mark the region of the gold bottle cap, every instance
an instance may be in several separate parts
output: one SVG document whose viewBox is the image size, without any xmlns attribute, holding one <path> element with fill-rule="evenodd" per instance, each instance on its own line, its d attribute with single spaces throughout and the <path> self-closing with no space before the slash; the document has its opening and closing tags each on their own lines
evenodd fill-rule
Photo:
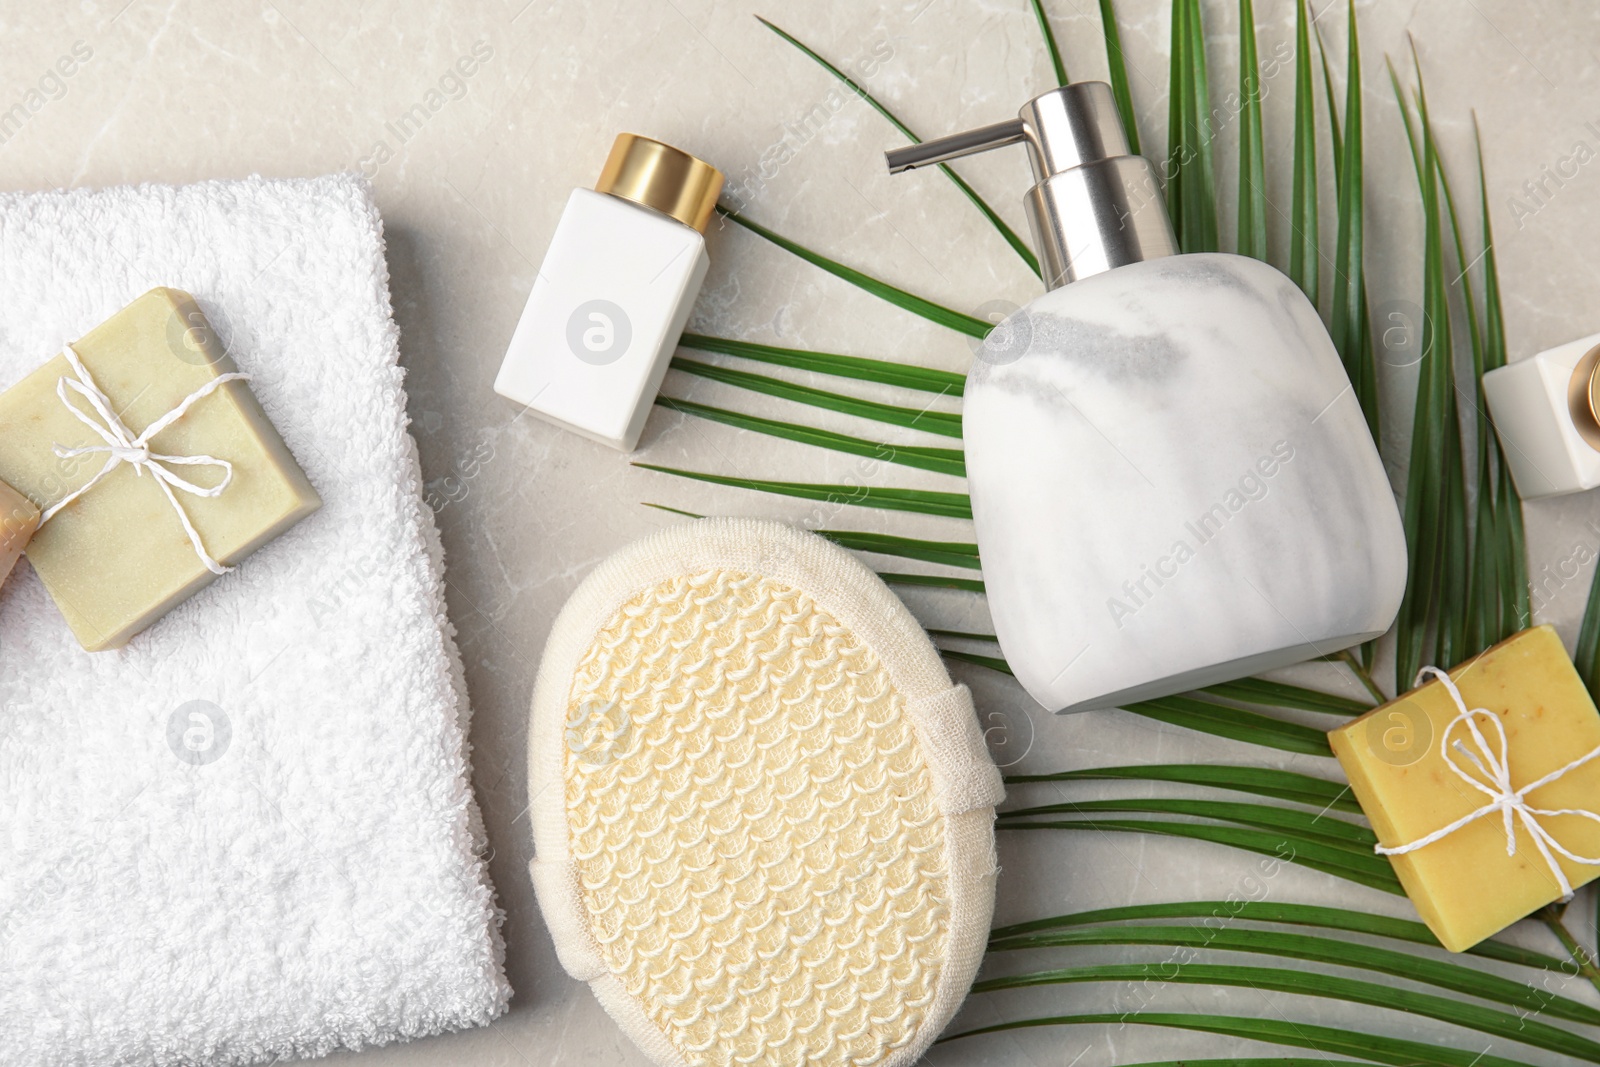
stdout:
<svg viewBox="0 0 1600 1067">
<path fill-rule="evenodd" d="M 622 133 L 617 136 L 595 188 L 599 192 L 610 194 L 661 212 L 704 233 L 724 183 L 723 173 L 701 160 L 669 145 L 636 134 Z"/>
<path fill-rule="evenodd" d="M 1600 345 L 1584 355 L 1575 366 L 1568 384 L 1568 396 L 1569 410 L 1575 428 L 1584 441 L 1596 450 L 1600 450 Z"/>
</svg>

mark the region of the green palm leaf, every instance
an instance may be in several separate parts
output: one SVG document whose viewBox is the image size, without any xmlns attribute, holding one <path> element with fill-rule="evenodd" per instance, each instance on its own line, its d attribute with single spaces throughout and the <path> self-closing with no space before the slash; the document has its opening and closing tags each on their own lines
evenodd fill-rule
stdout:
<svg viewBox="0 0 1600 1067">
<path fill-rule="evenodd" d="M 975 545 L 970 543 L 923 540 L 861 531 L 815 530 L 816 533 L 849 549 L 971 569 L 980 568 Z"/>
<path fill-rule="evenodd" d="M 1123 710 L 1139 716 L 1217 736 L 1296 753 L 1323 756 L 1332 755 L 1323 731 L 1237 708 L 1183 696 L 1173 696 L 1123 705 Z"/>
<path fill-rule="evenodd" d="M 1464 605 L 1467 567 L 1464 466 L 1455 390 L 1448 297 L 1445 285 L 1436 150 L 1424 105 L 1419 138 L 1393 66 L 1389 67 L 1412 150 L 1423 205 L 1425 243 L 1421 373 L 1417 392 L 1409 468 L 1403 513 L 1410 562 L 1405 593 L 1396 626 L 1396 689 L 1407 689 L 1425 660 L 1441 666 L 1455 665 L 1464 645 Z M 1430 622 L 1434 633 L 1431 655 L 1425 652 Z"/>
<path fill-rule="evenodd" d="M 811 531 L 850 550 L 895 556 L 973 569 L 979 566 L 976 554 L 976 546 L 971 543 L 932 541 L 861 531 L 839 531 L 819 529 Z M 644 506 L 693 519 L 704 519 L 705 515 L 647 502 Z M 950 636 L 983 638 L 982 636 L 930 630 L 930 635 L 939 634 Z"/>
<path fill-rule="evenodd" d="M 1477 307 L 1472 290 L 1472 272 L 1450 183 L 1441 167 L 1437 177 L 1450 218 L 1459 282 L 1466 307 L 1475 383 L 1474 399 L 1477 422 L 1477 467 L 1478 495 L 1467 586 L 1467 625 L 1464 652 L 1469 657 L 1522 629 L 1528 618 L 1528 570 L 1523 552 L 1522 503 L 1510 484 L 1510 473 L 1488 412 L 1488 401 L 1483 394 L 1483 374 L 1506 364 L 1506 332 L 1499 307 L 1499 288 L 1483 167 L 1482 144 L 1478 144 L 1478 191 L 1483 220 L 1483 279 L 1485 283 L 1484 326 L 1478 326 Z"/>
<path fill-rule="evenodd" d="M 991 940 L 1012 938 L 1035 932 L 1094 924 L 1132 922 L 1155 919 L 1194 918 L 1209 920 L 1207 929 L 1216 929 L 1214 922 L 1236 920 L 1318 928 L 1374 936 L 1436 948 L 1442 948 L 1430 930 L 1422 923 L 1347 909 L 1310 905 L 1237 899 L 1225 901 L 1203 901 L 1121 906 L 1058 916 L 992 929 Z M 1554 972 L 1568 965 L 1556 957 L 1488 939 L 1463 954 Z"/>
<path fill-rule="evenodd" d="M 1498 598 L 1501 606 L 1500 635 L 1507 636 L 1531 624 L 1531 611 L 1522 502 L 1513 485 L 1498 437 L 1491 433 L 1489 437 L 1493 450 L 1491 465 L 1497 476 L 1493 488 L 1497 539 L 1500 555 L 1495 569 L 1500 585 Z M 1482 266 L 1485 294 L 1484 304 L 1483 367 L 1486 372 L 1504 366 L 1507 361 L 1507 348 L 1494 239 L 1491 222 L 1481 137 L 1474 114 L 1474 129 L 1478 177 L 1479 205 L 1482 224 Z"/>
<path fill-rule="evenodd" d="M 1504 628 L 1506 613 L 1502 611 L 1501 597 L 1506 589 L 1498 574 L 1510 551 L 1511 528 L 1497 506 L 1500 500 L 1498 480 L 1508 477 L 1488 411 L 1481 378 L 1489 366 L 1488 343 L 1481 328 L 1473 292 L 1468 254 L 1455 201 L 1443 164 L 1438 167 L 1438 182 L 1449 221 L 1456 255 L 1456 283 L 1462 287 L 1471 347 L 1476 423 L 1476 461 L 1478 492 L 1466 593 L 1464 644 L 1458 659 L 1473 655 L 1515 632 Z M 1426 108 L 1422 108 L 1423 123 L 1428 123 Z M 1520 504 L 1514 508 L 1520 521 Z"/>
<path fill-rule="evenodd" d="M 1223 845 L 1297 864 L 1395 895 L 1403 895 L 1403 891 L 1387 860 L 1367 850 L 1341 847 L 1288 834 L 1248 827 L 1176 822 L 1152 819 L 1083 819 L 1066 821 L 1022 821 L 1002 823 L 1000 827 L 1009 831 L 1032 830 L 1061 830 L 1095 832 L 1130 832 L 1183 838 Z"/>
<path fill-rule="evenodd" d="M 1170 214 L 1180 248 L 1188 253 L 1216 251 L 1219 247 L 1213 140 L 1203 25 L 1199 0 L 1173 0 L 1172 9 L 1167 198 Z"/>
<path fill-rule="evenodd" d="M 741 413 L 696 402 L 660 395 L 654 403 L 663 408 L 763 434 L 851 454 L 959 477 L 966 476 L 962 450 L 898 445 L 872 441 L 834 432 Z"/>
<path fill-rule="evenodd" d="M 1424 993 L 1340 976 L 1276 968 L 1170 962 L 1119 964 L 1066 968 L 994 978 L 974 983 L 974 994 L 1036 986 L 1088 982 L 1150 982 L 1236 986 L 1331 999 L 1406 1012 L 1591 1062 L 1600 1062 L 1600 1044 L 1568 1031 L 1527 1017 Z"/>
<path fill-rule="evenodd" d="M 1370 710 L 1369 706 L 1313 690 L 1262 679 L 1245 679 L 1181 695 L 1123 705 L 1126 712 L 1186 729 L 1284 751 L 1328 757 L 1331 753 L 1324 731 L 1198 697 L 1208 696 L 1271 707 L 1287 707 L 1348 716 Z M 1012 671 L 1003 659 L 953 650 L 942 650 L 945 657 L 982 666 L 1010 675 Z"/>
<path fill-rule="evenodd" d="M 950 576 L 878 572 L 880 577 L 887 583 L 909 586 L 955 589 L 982 594 L 985 590 L 982 581 Z"/>
<path fill-rule="evenodd" d="M 1335 91 L 1326 48 L 1320 28 L 1314 26 L 1311 31 L 1317 42 L 1324 89 L 1324 95 L 1329 125 L 1336 190 L 1343 183 L 1344 146 L 1339 115 L 1334 103 L 1337 98 Z"/>
<path fill-rule="evenodd" d="M 972 632 L 930 628 L 925 631 L 932 637 L 941 637 L 992 643 L 998 643 L 996 635 Z"/>
<path fill-rule="evenodd" d="M 1580 676 L 1592 695 L 1600 700 L 1600 690 L 1596 687 L 1600 679 L 1600 567 L 1596 567 L 1590 586 L 1574 652 L 1574 662 Z"/>
<path fill-rule="evenodd" d="M 992 323 L 952 309 L 889 284 L 863 272 L 823 256 L 765 227 L 748 220 L 738 213 L 719 205 L 717 210 L 721 215 L 794 255 L 887 302 L 954 331 L 981 339 L 993 329 Z"/>
<path fill-rule="evenodd" d="M 1570 957 L 1570 963 L 1564 965 L 1565 973 L 1580 976 L 1588 980 L 1600 992 L 1600 964 L 1596 964 L 1596 958 L 1585 949 L 1570 932 L 1562 920 L 1567 906 L 1563 903 L 1554 903 L 1543 908 L 1533 916 L 1544 924 L 1557 938 Z"/>
<path fill-rule="evenodd" d="M 1057 42 L 1046 13 L 1040 0 L 1029 0 L 1041 32 L 1058 86 L 1065 86 L 1070 82 Z"/>
<path fill-rule="evenodd" d="M 692 519 L 701 519 L 706 517 L 704 514 L 692 512 L 660 504 L 648 502 L 644 502 L 643 506 L 668 513 Z"/>
<path fill-rule="evenodd" d="M 1378 685 L 1369 671 L 1375 654 L 1376 639 L 1364 643 L 1356 653 L 1347 648 L 1330 656 L 1318 657 L 1319 661 L 1341 662 L 1347 666 L 1375 701 L 1382 703 L 1388 702 L 1389 698 Z"/>
<path fill-rule="evenodd" d="M 1444 455 L 1443 536 L 1440 544 L 1441 590 L 1435 622 L 1434 662 L 1455 664 L 1471 653 L 1466 647 L 1467 598 L 1470 566 L 1464 465 L 1447 286 L 1445 275 L 1439 193 L 1448 195 L 1430 116 L 1420 64 L 1413 44 L 1412 57 L 1418 80 L 1416 102 L 1423 135 L 1425 168 L 1430 173 L 1429 188 L 1432 204 L 1424 207 L 1434 219 L 1433 242 L 1427 255 L 1434 257 L 1435 270 L 1430 277 L 1428 302 L 1441 357 L 1435 364 L 1442 409 L 1447 408 L 1448 423 L 1444 437 L 1446 448 Z M 1441 468 L 1423 467 L 1429 471 Z"/>
<path fill-rule="evenodd" d="M 957 413 L 890 405 L 848 396 L 715 364 L 675 356 L 670 363 L 671 368 L 702 378 L 824 409 L 890 424 L 955 438 L 961 438 L 961 418 Z"/>
<path fill-rule="evenodd" d="M 1225 1058 L 1155 1061 L 1129 1065 L 1127 1067 L 1366 1067 L 1355 1061 L 1338 1061 L 1317 1057 L 1232 1057 Z"/>
<path fill-rule="evenodd" d="M 816 352 L 686 333 L 679 340 L 680 347 L 728 355 L 760 362 L 926 392 L 959 397 L 964 390 L 965 376 L 950 372 L 873 358 Z"/>
<path fill-rule="evenodd" d="M 836 504 L 868 507 L 958 518 L 971 518 L 970 501 L 967 494 L 843 484 L 788 482 L 747 478 L 692 471 L 645 463 L 633 463 L 635 467 L 708 483 Z"/>
<path fill-rule="evenodd" d="M 1375 440 L 1379 438 L 1379 403 L 1375 352 L 1370 327 L 1370 309 L 1364 273 L 1364 129 L 1359 41 L 1353 0 L 1348 7 L 1348 48 L 1346 66 L 1345 133 L 1342 137 L 1326 55 L 1321 55 L 1334 155 L 1338 215 L 1330 333 Z"/>
<path fill-rule="evenodd" d="M 1013 672 L 1004 659 L 998 657 L 986 656 L 953 649 L 940 649 L 940 654 L 947 659 L 968 663 L 980 666 L 1011 676 Z"/>
<path fill-rule="evenodd" d="M 758 21 L 819 65 L 853 92 L 876 111 L 910 141 L 920 143 L 921 139 L 882 103 L 858 83 L 807 45 L 765 18 L 757 15 Z M 939 168 L 978 209 L 1035 274 L 1039 274 L 1038 258 L 1022 239 L 1008 226 L 985 200 L 947 165 L 940 164 Z M 1055 44 L 1051 37 L 1050 42 L 1053 53 Z M 1045 16 L 1040 11 L 1041 26 Z M 1066 74 L 1061 74 L 1063 85 Z"/>
<path fill-rule="evenodd" d="M 1314 306 L 1319 300 L 1319 255 L 1315 107 L 1306 5 L 1306 0 L 1296 0 L 1295 106 L 1292 190 L 1290 216 L 1290 256 L 1287 274 L 1303 290 Z"/>
<path fill-rule="evenodd" d="M 1278 830 L 1335 847 L 1353 846 L 1361 852 L 1371 851 L 1378 841 L 1370 829 L 1326 815 L 1262 804 L 1171 798 L 1145 798 L 1066 802 L 1006 810 L 998 813 L 999 820 L 1015 820 L 1049 815 L 1102 814 L 1155 814 L 1187 816 L 1235 823 L 1270 830 Z"/>
<path fill-rule="evenodd" d="M 1247 678 L 1214 685 L 1196 692 L 1218 698 L 1262 706 L 1295 709 L 1349 717 L 1362 714 L 1372 709 L 1373 704 L 1290 684 L 1257 678 Z"/>
<path fill-rule="evenodd" d="M 1109 79 L 1123 128 L 1133 154 L 1141 154 L 1141 146 L 1114 4 L 1114 0 L 1099 0 L 1102 31 L 1107 58 Z"/>
<path fill-rule="evenodd" d="M 1098 780 L 1127 780 L 1197 785 L 1246 793 L 1309 805 L 1322 809 L 1359 813 L 1361 809 L 1345 784 L 1293 772 L 1267 768 L 1195 764 L 1145 765 L 1085 769 L 1036 775 L 1007 775 L 1004 781 L 1009 785 Z"/>
<path fill-rule="evenodd" d="M 1243 107 L 1240 117 L 1238 215 L 1237 250 L 1239 254 L 1265 261 L 1267 257 L 1267 207 L 1259 65 L 1252 0 L 1239 0 L 1240 42 L 1240 77 L 1239 96 Z"/>
<path fill-rule="evenodd" d="M 1518 1008 L 1531 1013 L 1589 1025 L 1600 1025 L 1600 1010 L 1573 999 L 1559 996 L 1526 982 L 1515 981 L 1471 967 L 1405 951 L 1399 951 L 1356 942 L 1277 931 L 1220 926 L 1214 923 L 1205 925 L 1165 926 L 1095 926 L 1070 928 L 990 939 L 990 952 L 1085 946 L 1141 945 L 1252 953 L 1383 973 Z"/>
<path fill-rule="evenodd" d="M 1532 1067 L 1525 1063 L 1483 1053 L 1475 1053 L 1439 1045 L 1314 1025 L 1286 1019 L 1139 1011 L 1050 1016 L 1011 1021 L 959 1032 L 939 1039 L 949 1041 L 1024 1028 L 1079 1025 L 1143 1025 L 1212 1034 L 1241 1040 L 1262 1042 L 1326 1053 L 1359 1056 L 1368 1061 L 1398 1067 Z"/>
</svg>

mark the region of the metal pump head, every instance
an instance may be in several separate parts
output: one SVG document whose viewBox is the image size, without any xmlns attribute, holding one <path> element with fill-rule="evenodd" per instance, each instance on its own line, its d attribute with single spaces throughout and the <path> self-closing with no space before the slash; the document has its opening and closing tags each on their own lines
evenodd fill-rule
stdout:
<svg viewBox="0 0 1600 1067">
<path fill-rule="evenodd" d="M 1026 144 L 1036 183 L 1023 198 L 1045 282 L 1049 289 L 1127 264 L 1177 253 L 1177 245 L 1154 170 L 1145 158 L 1131 154 L 1109 85 L 1103 82 L 1079 82 L 1045 93 L 1021 107 L 1019 118 L 886 152 L 886 161 L 892 174 L 1012 144 Z"/>
</svg>

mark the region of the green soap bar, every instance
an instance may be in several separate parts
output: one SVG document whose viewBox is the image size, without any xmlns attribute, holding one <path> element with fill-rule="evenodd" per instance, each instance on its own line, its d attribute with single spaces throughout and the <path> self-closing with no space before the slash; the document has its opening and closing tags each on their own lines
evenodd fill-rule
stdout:
<svg viewBox="0 0 1600 1067">
<path fill-rule="evenodd" d="M 117 648 L 215 579 L 193 546 L 172 503 L 149 471 L 125 462 L 38 528 L 25 552 L 82 645 L 90 652 Z M 225 566 L 234 564 L 321 506 L 321 501 L 244 381 L 229 381 L 198 402 L 148 442 L 151 453 L 225 460 L 232 464 L 232 482 L 216 497 L 173 490 L 210 555 Z M 145 293 L 72 346 L 128 430 L 136 436 L 214 378 L 236 370 L 191 295 L 175 289 L 157 288 Z M 0 477 L 44 511 L 96 477 L 108 458 L 105 452 L 61 459 L 54 449 L 106 445 L 104 440 L 69 411 L 57 394 L 58 381 L 76 377 L 64 354 L 56 356 L 0 396 Z M 225 473 L 218 467 L 168 464 L 173 474 L 206 489 L 220 484 Z M 67 393 L 75 406 L 89 414 L 92 409 L 80 395 Z"/>
</svg>

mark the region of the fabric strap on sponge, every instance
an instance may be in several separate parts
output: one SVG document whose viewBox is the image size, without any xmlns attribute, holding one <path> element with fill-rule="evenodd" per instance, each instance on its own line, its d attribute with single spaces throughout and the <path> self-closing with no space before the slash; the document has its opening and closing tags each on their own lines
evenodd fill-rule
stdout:
<svg viewBox="0 0 1600 1067">
<path fill-rule="evenodd" d="M 933 779 L 938 807 L 947 816 L 996 806 L 1005 798 L 1001 774 L 987 754 L 970 691 L 964 684 L 957 684 L 932 697 L 906 700 L 906 710 L 913 723 Z"/>
</svg>

